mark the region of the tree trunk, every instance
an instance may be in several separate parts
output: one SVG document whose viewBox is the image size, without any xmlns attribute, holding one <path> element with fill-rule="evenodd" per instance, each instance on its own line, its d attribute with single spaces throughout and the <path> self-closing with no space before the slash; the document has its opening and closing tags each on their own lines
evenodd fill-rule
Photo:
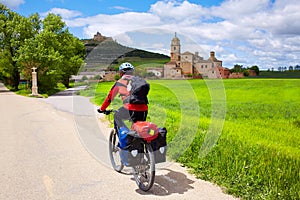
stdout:
<svg viewBox="0 0 300 200">
<path fill-rule="evenodd" d="M 18 89 L 20 78 L 20 74 L 17 66 L 17 62 L 13 61 L 12 62 L 13 70 L 11 76 L 11 86 L 13 87 L 14 91 L 17 91 Z M 10 48 L 10 52 L 12 59 L 14 56 L 14 50 L 11 46 Z"/>
<path fill-rule="evenodd" d="M 20 74 L 17 67 L 14 71 L 12 78 L 13 78 L 12 86 L 16 92 L 18 89 L 18 88 L 20 80 Z"/>
<path fill-rule="evenodd" d="M 70 84 L 69 78 L 63 78 L 63 81 L 62 82 L 66 88 L 70 88 L 69 82 Z"/>
</svg>

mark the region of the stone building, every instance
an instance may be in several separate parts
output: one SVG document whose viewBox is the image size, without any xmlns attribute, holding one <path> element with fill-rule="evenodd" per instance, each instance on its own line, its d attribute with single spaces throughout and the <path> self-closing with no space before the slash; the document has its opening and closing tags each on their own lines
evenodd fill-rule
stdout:
<svg viewBox="0 0 300 200">
<path fill-rule="evenodd" d="M 155 67 L 157 68 L 154 67 L 152 68 L 147 68 L 147 73 L 152 73 L 157 77 L 162 77 L 163 71 L 163 69 L 159 67 Z"/>
<path fill-rule="evenodd" d="M 111 40 L 113 40 L 112 37 L 108 37 L 104 36 L 99 32 L 98 32 L 94 35 L 93 40 L 96 41 L 101 42 L 107 40 L 113 41 Z"/>
<path fill-rule="evenodd" d="M 178 79 L 191 76 L 200 75 L 203 77 L 212 78 L 219 78 L 221 75 L 218 68 L 222 67 L 222 61 L 217 59 L 215 56 L 215 52 L 210 52 L 210 57 L 206 60 L 201 57 L 198 52 L 192 53 L 188 51 L 181 53 L 181 43 L 175 32 L 175 35 L 171 42 L 170 62 L 166 63 L 164 66 L 164 78 L 171 79 Z"/>
<path fill-rule="evenodd" d="M 218 67 L 219 75 L 220 73 L 220 78 L 230 78 L 231 73 L 229 69 L 227 68 L 222 67 Z"/>
</svg>

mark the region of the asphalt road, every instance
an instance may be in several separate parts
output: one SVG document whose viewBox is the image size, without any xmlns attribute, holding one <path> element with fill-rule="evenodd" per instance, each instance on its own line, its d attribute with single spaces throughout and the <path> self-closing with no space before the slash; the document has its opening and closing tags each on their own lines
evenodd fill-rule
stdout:
<svg viewBox="0 0 300 200">
<path fill-rule="evenodd" d="M 107 150 L 107 138 L 110 130 L 100 115 L 95 113 L 95 107 L 89 103 L 88 98 L 72 96 L 73 92 L 69 91 L 44 99 L 23 97 L 10 92 L 0 82 L 0 164 L 0 199 L 27 200 L 57 199 L 62 200 L 75 199 L 123 199 L 186 199 L 191 200 L 206 199 L 235 199 L 223 193 L 221 189 L 208 182 L 197 179 L 177 163 L 167 163 L 159 165 L 153 188 L 147 193 L 139 190 L 133 179 L 130 168 L 126 168 L 124 173 L 117 173 L 110 167 Z"/>
</svg>

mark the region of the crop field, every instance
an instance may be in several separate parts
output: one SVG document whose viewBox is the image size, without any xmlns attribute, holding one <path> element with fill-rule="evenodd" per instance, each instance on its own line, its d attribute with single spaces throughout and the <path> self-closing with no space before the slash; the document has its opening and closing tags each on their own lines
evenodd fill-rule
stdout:
<svg viewBox="0 0 300 200">
<path fill-rule="evenodd" d="M 168 157 L 181 163 L 189 168 L 199 178 L 213 182 L 225 188 L 226 192 L 245 199 L 300 199 L 300 79 L 232 79 L 225 80 L 149 80 L 151 87 L 149 97 L 149 111 L 148 120 L 168 128 Z M 82 95 L 95 96 L 92 100 L 97 104 L 101 104 L 113 83 L 109 82 L 104 82 L 97 85 L 92 85 L 89 90 L 82 91 Z M 117 108 L 121 105 L 121 101 L 117 99 L 110 107 Z"/>
</svg>

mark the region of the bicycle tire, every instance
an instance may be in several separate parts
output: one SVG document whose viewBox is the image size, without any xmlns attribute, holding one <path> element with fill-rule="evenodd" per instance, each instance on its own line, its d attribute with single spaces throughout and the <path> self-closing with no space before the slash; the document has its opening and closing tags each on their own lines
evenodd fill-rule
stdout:
<svg viewBox="0 0 300 200">
<path fill-rule="evenodd" d="M 120 153 L 119 155 L 119 150 L 120 150 L 118 146 L 119 139 L 116 133 L 115 134 L 115 129 L 112 129 L 110 133 L 109 142 L 109 154 L 112 166 L 115 171 L 120 172 L 121 172 L 124 167 L 124 165 L 121 160 Z"/>
<path fill-rule="evenodd" d="M 154 183 L 155 175 L 155 160 L 154 153 L 150 144 L 146 143 L 145 146 L 145 153 L 144 153 L 142 158 L 140 164 L 133 166 L 133 173 L 136 183 L 140 189 L 146 192 L 146 191 L 150 190 Z"/>
</svg>

